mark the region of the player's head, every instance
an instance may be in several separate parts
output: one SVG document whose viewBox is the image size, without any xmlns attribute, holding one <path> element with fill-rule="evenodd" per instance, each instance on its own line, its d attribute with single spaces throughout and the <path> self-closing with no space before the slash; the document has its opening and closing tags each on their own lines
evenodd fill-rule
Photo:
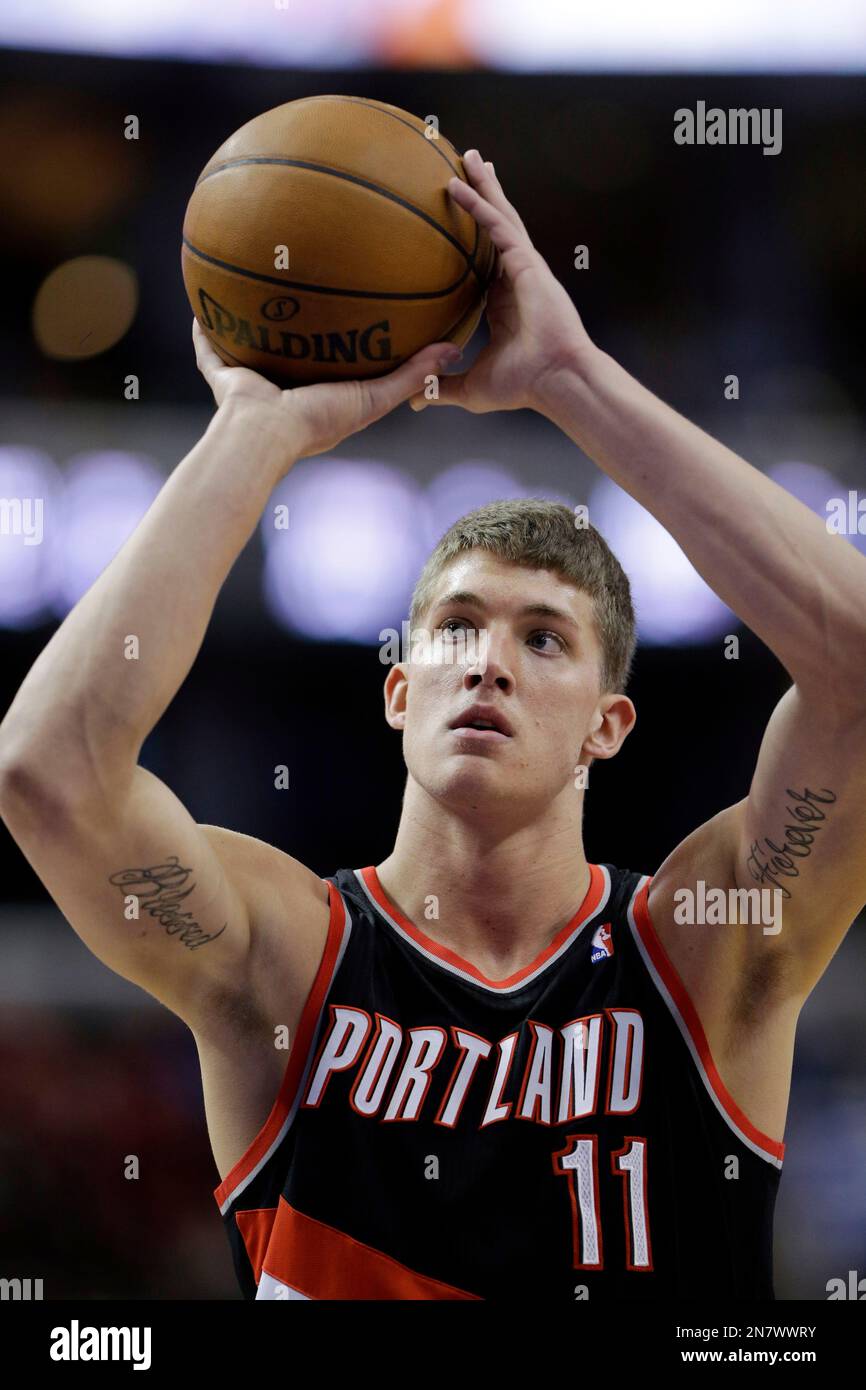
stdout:
<svg viewBox="0 0 866 1390">
<path fill-rule="evenodd" d="M 491 503 L 460 518 L 439 541 L 417 581 L 410 614 L 413 660 L 390 670 L 385 686 L 387 719 L 404 733 L 404 754 L 410 776 L 432 795 L 455 806 L 491 808 L 497 799 L 521 817 L 531 817 L 560 794 L 573 811 L 576 768 L 615 755 L 634 723 L 634 708 L 625 693 L 635 649 L 635 620 L 627 576 L 600 534 L 589 524 L 576 524 L 575 514 L 565 505 L 536 498 Z M 484 739 L 457 732 L 452 726 L 480 703 L 501 723 L 506 737 Z"/>
</svg>

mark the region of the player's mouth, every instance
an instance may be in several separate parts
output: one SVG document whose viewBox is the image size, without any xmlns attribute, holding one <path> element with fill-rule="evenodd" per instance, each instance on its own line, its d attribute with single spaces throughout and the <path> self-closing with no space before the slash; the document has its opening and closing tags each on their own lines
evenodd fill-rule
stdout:
<svg viewBox="0 0 866 1390">
<path fill-rule="evenodd" d="M 491 705 L 475 704 L 465 711 L 452 722 L 449 727 L 459 738 L 482 743 L 494 743 L 506 741 L 514 736 L 511 725 L 498 709 Z"/>
</svg>

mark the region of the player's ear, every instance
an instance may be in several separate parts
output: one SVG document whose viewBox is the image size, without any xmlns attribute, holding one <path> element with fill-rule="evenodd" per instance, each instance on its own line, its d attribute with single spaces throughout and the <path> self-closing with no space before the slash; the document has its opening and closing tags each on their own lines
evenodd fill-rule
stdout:
<svg viewBox="0 0 866 1390">
<path fill-rule="evenodd" d="M 407 665 L 403 663 L 397 663 L 390 668 L 384 684 L 385 716 L 390 727 L 401 730 L 405 729 L 405 718 L 408 683 Z"/>
<path fill-rule="evenodd" d="M 581 749 L 581 762 L 585 758 L 609 759 L 616 755 L 636 722 L 636 710 L 631 700 L 626 695 L 610 693 L 601 697 L 592 718 L 590 729 Z"/>
</svg>

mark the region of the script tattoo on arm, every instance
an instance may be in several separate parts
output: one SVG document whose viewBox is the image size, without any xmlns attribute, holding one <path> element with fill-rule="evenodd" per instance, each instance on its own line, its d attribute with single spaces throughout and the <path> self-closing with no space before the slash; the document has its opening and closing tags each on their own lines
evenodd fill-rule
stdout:
<svg viewBox="0 0 866 1390">
<path fill-rule="evenodd" d="M 226 930 L 227 922 L 216 932 L 209 934 L 203 931 L 190 912 L 181 911 L 179 906 L 195 887 L 195 882 L 187 884 L 193 869 L 179 865 L 178 856 L 170 856 L 166 862 L 154 866 L 123 869 L 109 876 L 109 882 L 120 889 L 125 896 L 134 895 L 142 908 L 163 925 L 168 936 L 175 936 L 190 950 L 197 949 L 220 936 Z"/>
<path fill-rule="evenodd" d="M 793 802 L 785 807 L 790 819 L 784 827 L 784 837 L 781 845 L 768 838 L 754 841 L 750 850 L 747 866 L 752 877 L 759 883 L 770 883 L 782 893 L 784 898 L 790 899 L 792 895 L 788 887 L 779 883 L 780 878 L 796 879 L 801 874 L 797 861 L 808 858 L 812 851 L 813 843 L 827 816 L 820 806 L 835 803 L 836 795 L 825 787 L 820 794 L 807 788 L 800 792 L 787 788 L 786 792 Z"/>
</svg>

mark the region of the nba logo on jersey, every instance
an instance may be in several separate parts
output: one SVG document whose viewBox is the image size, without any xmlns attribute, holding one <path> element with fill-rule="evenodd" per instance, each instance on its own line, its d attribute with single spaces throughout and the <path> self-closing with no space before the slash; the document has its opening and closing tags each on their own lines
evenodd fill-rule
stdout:
<svg viewBox="0 0 866 1390">
<path fill-rule="evenodd" d="M 610 923 L 604 923 L 598 927 L 593 935 L 591 943 L 591 954 L 590 959 L 592 964 L 596 964 L 612 955 L 614 950 Z"/>
</svg>

